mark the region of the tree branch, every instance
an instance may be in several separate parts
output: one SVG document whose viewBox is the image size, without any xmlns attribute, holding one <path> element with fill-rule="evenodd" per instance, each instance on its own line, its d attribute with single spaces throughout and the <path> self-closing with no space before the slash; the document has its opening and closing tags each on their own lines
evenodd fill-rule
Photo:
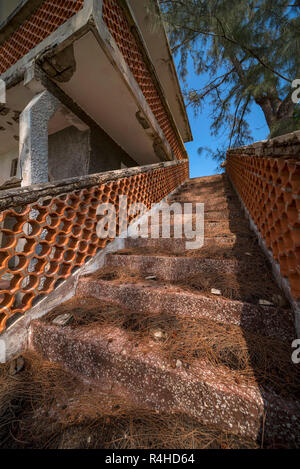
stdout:
<svg viewBox="0 0 300 469">
<path fill-rule="evenodd" d="M 269 65 L 262 60 L 253 50 L 240 43 L 232 38 L 228 37 L 226 34 L 219 34 L 211 32 L 200 30 L 195 30 L 185 25 L 180 26 L 172 23 L 170 23 L 172 26 L 177 28 L 181 27 L 184 29 L 188 30 L 197 34 L 200 34 L 212 37 L 217 37 L 225 39 L 227 41 L 240 47 L 245 51 L 247 52 L 254 58 L 263 66 L 270 71 L 284 80 L 292 84 L 292 80 L 289 79 L 284 76 L 280 73 L 275 70 Z M 217 19 L 218 23 L 220 21 L 215 17 Z"/>
<path fill-rule="evenodd" d="M 249 93 L 246 100 L 245 104 L 244 104 L 241 116 L 239 120 L 239 125 L 237 131 L 237 137 L 239 137 L 241 129 L 241 126 L 244 119 L 244 116 L 246 112 L 248 106 L 251 99 L 251 97 L 250 93 Z"/>
<path fill-rule="evenodd" d="M 271 67 L 265 62 L 251 49 L 232 38 L 228 37 L 226 33 L 220 20 L 215 16 L 216 19 L 220 25 L 223 32 L 223 38 L 228 41 L 236 45 L 237 45 L 254 57 L 258 62 L 273 73 L 277 75 L 281 78 L 290 83 L 293 81 L 289 79 L 284 76 L 275 70 Z"/>
<path fill-rule="evenodd" d="M 239 100 L 235 110 L 234 120 L 230 135 L 229 144 L 229 148 L 231 148 L 231 143 L 235 128 L 237 117 L 238 110 L 241 102 L 243 98 L 243 95 Z"/>
<path fill-rule="evenodd" d="M 217 90 L 235 70 L 235 68 L 232 68 L 230 71 L 218 77 L 217 77 L 208 84 L 200 91 L 202 91 L 201 95 L 199 92 L 197 92 L 199 99 L 203 99 L 204 98 L 214 90 Z M 220 83 L 214 84 L 218 79 L 221 79 Z M 187 105 L 189 105 L 193 103 L 192 99 Z"/>
</svg>

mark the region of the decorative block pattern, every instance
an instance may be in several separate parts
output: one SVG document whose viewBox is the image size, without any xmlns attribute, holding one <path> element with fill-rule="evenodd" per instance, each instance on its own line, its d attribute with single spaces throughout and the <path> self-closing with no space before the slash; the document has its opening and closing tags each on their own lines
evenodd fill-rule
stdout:
<svg viewBox="0 0 300 469">
<path fill-rule="evenodd" d="M 242 199 L 267 246 L 272 252 L 275 259 L 280 265 L 281 274 L 289 280 L 292 293 L 295 299 L 300 299 L 300 162 L 293 159 L 247 156 L 240 154 L 233 153 L 229 151 L 227 155 L 227 172 L 235 187 Z"/>
<path fill-rule="evenodd" d="M 8 69 L 46 38 L 61 25 L 78 12 L 83 6 L 84 0 L 45 0 L 39 8 L 6 40 L 0 48 L 0 75 Z"/>
<path fill-rule="evenodd" d="M 144 59 L 139 46 L 131 30 L 125 15 L 119 5 L 117 0 L 103 0 L 103 19 L 116 42 L 143 94 L 156 119 L 162 130 L 174 154 L 177 159 L 182 159 L 186 158 L 185 151 L 174 130 L 152 78 L 148 67 Z"/>
<path fill-rule="evenodd" d="M 66 193 L 53 197 L 47 196 L 33 203 L 4 210 L 0 213 L 1 233 L 2 242 L 0 252 L 0 332 L 4 330 L 8 319 L 18 314 L 23 314 L 32 307 L 33 301 L 50 293 L 62 280 L 67 278 L 106 245 L 112 239 L 99 239 L 96 233 L 96 228 L 100 217 L 95 214 L 99 204 L 109 202 L 114 204 L 117 216 L 119 215 L 119 196 L 127 194 L 129 206 L 136 202 L 142 202 L 149 210 L 153 204 L 160 201 L 189 177 L 189 169 L 188 160 L 174 165 L 156 169 L 150 167 L 148 171 L 96 186 Z M 132 215 L 126 222 L 131 223 L 134 218 Z"/>
</svg>

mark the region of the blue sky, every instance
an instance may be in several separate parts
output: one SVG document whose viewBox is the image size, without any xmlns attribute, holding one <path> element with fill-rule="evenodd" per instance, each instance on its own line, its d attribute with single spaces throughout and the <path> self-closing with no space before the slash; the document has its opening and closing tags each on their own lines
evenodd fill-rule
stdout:
<svg viewBox="0 0 300 469">
<path fill-rule="evenodd" d="M 205 103 L 199 115 L 195 117 L 193 109 L 188 106 L 187 110 L 194 139 L 194 141 L 186 144 L 186 148 L 188 152 L 190 160 L 190 177 L 198 177 L 212 175 L 217 173 L 217 162 L 215 161 L 204 152 L 200 156 L 197 152 L 199 147 L 207 147 L 214 149 L 223 142 L 224 137 L 217 138 L 210 135 L 210 126 L 213 120 L 209 117 L 211 113 L 211 109 L 208 99 Z M 253 103 L 251 113 L 246 117 L 252 130 L 252 134 L 254 141 L 262 140 L 266 138 L 269 132 L 265 120 L 264 116 L 259 106 Z M 194 73 L 192 63 L 188 67 L 188 75 L 186 78 L 188 88 L 198 89 L 202 88 L 209 80 L 209 76 L 199 76 Z M 175 58 L 175 63 L 178 62 L 178 58 Z M 223 73 L 221 69 L 219 74 Z M 181 86 L 184 87 L 182 81 Z"/>
</svg>

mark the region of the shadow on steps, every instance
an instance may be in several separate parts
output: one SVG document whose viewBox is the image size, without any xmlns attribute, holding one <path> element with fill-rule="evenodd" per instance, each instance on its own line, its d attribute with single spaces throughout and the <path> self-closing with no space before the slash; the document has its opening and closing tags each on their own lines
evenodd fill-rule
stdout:
<svg viewBox="0 0 300 469">
<path fill-rule="evenodd" d="M 248 349 L 249 360 L 257 383 L 259 388 L 264 408 L 264 415 L 261 419 L 260 426 L 258 430 L 257 442 L 260 447 L 273 447 L 277 448 L 290 446 L 297 447 L 297 431 L 292 421 L 283 423 L 276 430 L 275 416 L 278 424 L 278 414 L 279 410 L 273 407 L 272 396 L 273 392 L 284 399 L 294 400 L 299 394 L 299 376 L 291 359 L 292 350 L 291 343 L 287 340 L 277 346 L 276 341 L 268 341 L 258 344 L 257 339 L 260 332 L 260 325 L 258 320 L 257 327 L 257 338 L 252 334 L 246 333 L 247 312 L 241 316 L 241 326 Z M 278 329 L 286 330 L 286 322 L 293 325 L 294 321 L 293 314 L 282 292 L 274 297 L 270 285 L 275 282 L 272 273 L 272 268 L 258 244 L 256 236 L 249 227 L 249 236 L 240 233 L 233 216 L 229 216 L 230 229 L 236 236 L 235 245 L 232 249 L 240 255 L 242 244 L 246 252 L 251 245 L 251 257 L 255 256 L 255 265 L 247 261 L 244 255 L 238 264 L 236 278 L 242 291 L 248 286 L 243 282 L 246 270 L 249 284 L 256 285 L 261 299 L 278 306 L 278 301 L 283 306 L 280 310 L 282 317 L 277 318 L 267 317 L 267 308 L 261 305 L 261 314 L 269 324 Z M 241 204 L 228 178 L 224 174 L 223 179 L 226 188 L 229 211 L 236 210 L 238 205 L 243 213 Z M 266 373 L 262 373 L 261 362 L 265 359 L 268 355 Z M 291 341 L 297 336 L 294 327 L 290 326 L 290 336 Z M 293 434 L 295 438 L 295 444 L 293 444 Z M 285 405 L 284 400 L 281 405 Z"/>
</svg>

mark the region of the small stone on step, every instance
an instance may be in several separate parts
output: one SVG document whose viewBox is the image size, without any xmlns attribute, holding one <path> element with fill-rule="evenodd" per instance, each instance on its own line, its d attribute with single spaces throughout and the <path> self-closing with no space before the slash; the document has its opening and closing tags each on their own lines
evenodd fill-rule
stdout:
<svg viewBox="0 0 300 469">
<path fill-rule="evenodd" d="M 217 295 L 220 296 L 222 295 L 222 292 L 220 290 L 212 288 L 211 290 L 211 294 Z"/>
<path fill-rule="evenodd" d="M 155 339 L 162 339 L 164 335 L 162 330 L 158 329 L 153 331 L 152 330 L 152 334 Z"/>
<path fill-rule="evenodd" d="M 149 276 L 145 277 L 145 280 L 155 280 L 158 278 L 155 276 Z"/>
<path fill-rule="evenodd" d="M 248 252 L 246 252 L 245 255 L 250 256 L 252 256 L 252 254 Z"/>
<path fill-rule="evenodd" d="M 272 302 L 268 301 L 269 300 L 260 299 L 259 302 L 260 305 L 267 306 L 274 306 Z"/>
<path fill-rule="evenodd" d="M 11 362 L 9 372 L 10 375 L 13 376 L 17 374 L 23 370 L 25 365 L 25 361 L 23 357 L 21 356 Z"/>
<path fill-rule="evenodd" d="M 183 365 L 183 363 L 179 360 L 177 360 L 176 363 L 176 368 L 181 368 Z"/>
<path fill-rule="evenodd" d="M 72 318 L 72 315 L 67 313 L 57 316 L 52 322 L 53 324 L 59 326 L 64 326 L 68 324 Z"/>
</svg>

